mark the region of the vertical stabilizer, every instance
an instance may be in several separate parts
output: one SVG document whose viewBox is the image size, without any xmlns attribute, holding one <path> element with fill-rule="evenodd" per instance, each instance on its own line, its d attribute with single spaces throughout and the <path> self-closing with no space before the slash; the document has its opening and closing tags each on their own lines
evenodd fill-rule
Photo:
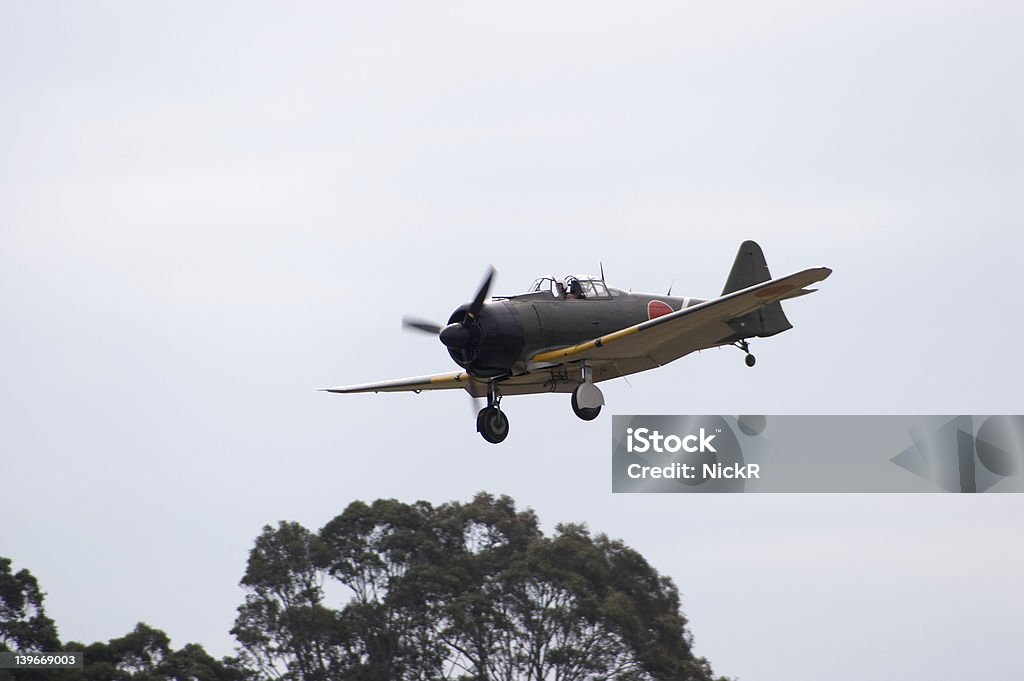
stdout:
<svg viewBox="0 0 1024 681">
<path fill-rule="evenodd" d="M 764 254 L 760 246 L 755 241 L 747 240 L 741 244 L 722 294 L 728 294 L 771 279 Z"/>
<path fill-rule="evenodd" d="M 755 241 L 748 240 L 741 243 L 726 283 L 723 295 L 744 289 L 759 283 L 769 281 L 771 277 L 762 249 Z M 729 322 L 740 338 L 772 336 L 792 328 L 782 309 L 781 303 L 775 302 Z"/>
</svg>

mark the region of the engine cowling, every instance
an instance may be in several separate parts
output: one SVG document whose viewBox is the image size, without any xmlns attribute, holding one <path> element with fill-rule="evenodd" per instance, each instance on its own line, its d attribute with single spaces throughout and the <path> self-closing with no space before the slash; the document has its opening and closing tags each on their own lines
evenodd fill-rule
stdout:
<svg viewBox="0 0 1024 681">
<path fill-rule="evenodd" d="M 470 305 L 462 305 L 453 312 L 448 321 L 448 325 L 441 330 L 440 340 L 447 348 L 453 360 L 474 376 L 491 377 L 508 374 L 521 355 L 525 342 L 525 335 L 517 313 L 514 308 L 502 300 L 485 304 L 475 316 L 468 316 Z"/>
</svg>

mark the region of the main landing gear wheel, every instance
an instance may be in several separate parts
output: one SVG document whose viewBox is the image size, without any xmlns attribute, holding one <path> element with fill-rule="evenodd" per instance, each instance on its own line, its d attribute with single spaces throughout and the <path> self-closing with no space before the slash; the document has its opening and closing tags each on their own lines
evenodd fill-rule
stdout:
<svg viewBox="0 0 1024 681">
<path fill-rule="evenodd" d="M 501 443 L 507 437 L 509 430 L 509 420 L 497 406 L 489 406 L 484 408 L 478 413 L 477 420 L 477 430 L 486 441 L 493 444 Z"/>
<path fill-rule="evenodd" d="M 745 363 L 747 367 L 752 367 L 756 364 L 756 359 L 754 355 L 748 353 L 745 358 Z"/>
<path fill-rule="evenodd" d="M 595 419 L 599 414 L 601 410 L 601 405 L 591 408 L 580 407 L 577 396 L 581 386 L 586 384 L 580 384 L 582 385 L 573 391 L 571 398 L 571 405 L 574 412 L 579 418 L 585 421 L 590 421 Z"/>
</svg>

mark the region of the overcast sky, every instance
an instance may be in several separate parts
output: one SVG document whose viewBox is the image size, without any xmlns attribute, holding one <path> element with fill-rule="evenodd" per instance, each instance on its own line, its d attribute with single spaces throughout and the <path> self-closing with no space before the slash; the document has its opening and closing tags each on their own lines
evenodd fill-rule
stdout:
<svg viewBox="0 0 1024 681">
<path fill-rule="evenodd" d="M 467 500 L 478 490 L 509 494 L 545 522 L 579 521 L 634 546 L 679 586 L 697 646 L 718 672 L 749 681 L 1020 677 L 1024 623 L 1024 495 L 611 495 L 611 414 L 1024 414 L 1021 302 L 1024 14 L 1019 2 L 378 4 L 374 3 L 0 2 L 0 552 L 39 577 L 63 639 L 89 642 L 124 635 L 140 620 L 167 631 L 176 647 L 193 640 L 226 655 L 248 552 L 262 525 L 287 518 L 317 530 L 356 499 Z M 836 271 L 814 295 L 785 304 L 795 330 L 753 345 L 759 363 L 749 370 L 736 349 L 710 351 L 604 387 L 608 407 L 594 423 L 575 419 L 567 395 L 507 398 L 511 436 L 496 448 L 475 434 L 470 400 L 460 393 L 341 396 L 315 392 L 322 387 L 455 369 L 437 340 L 399 331 L 403 313 L 440 321 L 471 297 L 488 263 L 498 268 L 494 293 L 519 292 L 539 275 L 604 270 L 611 285 L 705 297 L 720 292 L 740 240 L 759 240 L 776 275 L 825 264 Z"/>
</svg>

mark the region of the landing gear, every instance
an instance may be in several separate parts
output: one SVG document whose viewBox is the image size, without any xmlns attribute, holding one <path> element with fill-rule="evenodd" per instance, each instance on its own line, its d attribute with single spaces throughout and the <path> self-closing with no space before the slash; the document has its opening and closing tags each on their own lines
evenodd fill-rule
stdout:
<svg viewBox="0 0 1024 681">
<path fill-rule="evenodd" d="M 571 402 L 572 408 L 577 417 L 585 421 L 590 421 L 596 418 L 599 414 L 601 410 L 601 406 L 589 408 L 581 407 L 579 403 L 578 393 L 583 386 L 589 384 L 581 384 L 572 392 Z"/>
<path fill-rule="evenodd" d="M 590 421 L 598 416 L 604 403 L 603 393 L 592 383 L 592 369 L 589 361 L 584 360 L 583 365 L 583 380 L 572 393 L 571 405 L 574 412 L 581 420 Z"/>
<path fill-rule="evenodd" d="M 743 339 L 733 344 L 747 354 L 744 361 L 747 367 L 753 367 L 756 362 L 756 357 L 749 352 L 749 343 Z"/>
<path fill-rule="evenodd" d="M 507 437 L 509 430 L 509 420 L 501 410 L 496 406 L 490 406 L 482 409 L 477 416 L 477 430 L 486 441 L 493 444 L 501 443 Z"/>
<path fill-rule="evenodd" d="M 479 412 L 477 418 L 477 430 L 486 441 L 493 444 L 501 443 L 507 437 L 509 430 L 509 420 L 500 409 L 501 395 L 495 382 L 491 381 L 488 386 L 488 405 Z"/>
</svg>

